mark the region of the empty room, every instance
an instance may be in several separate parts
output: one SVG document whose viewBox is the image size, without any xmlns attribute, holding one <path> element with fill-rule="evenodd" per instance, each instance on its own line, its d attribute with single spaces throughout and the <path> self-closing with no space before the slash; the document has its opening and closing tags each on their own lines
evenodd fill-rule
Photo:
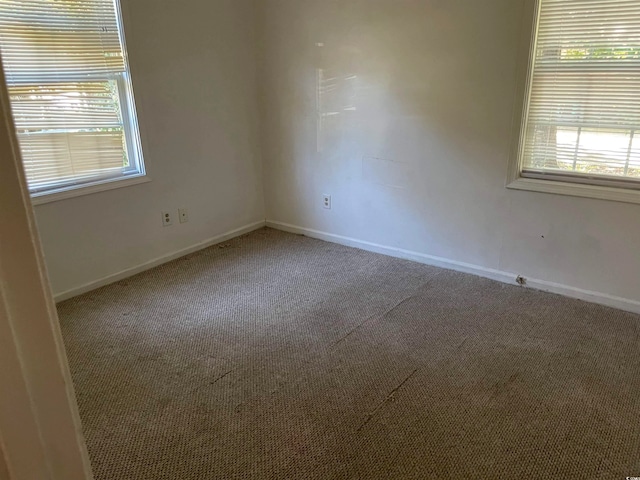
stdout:
<svg viewBox="0 0 640 480">
<path fill-rule="evenodd" d="M 640 477 L 640 0 L 0 0 L 0 105 L 0 480 L 391 479 L 623 479 Z"/>
</svg>

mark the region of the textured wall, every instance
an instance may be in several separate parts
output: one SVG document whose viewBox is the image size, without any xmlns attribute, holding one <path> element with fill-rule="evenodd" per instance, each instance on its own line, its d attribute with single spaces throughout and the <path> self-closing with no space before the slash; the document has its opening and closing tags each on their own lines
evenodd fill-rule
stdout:
<svg viewBox="0 0 640 480">
<path fill-rule="evenodd" d="M 512 136 L 512 118 L 519 67 L 527 60 L 520 52 L 527 0 L 266 0 L 262 37 L 265 48 L 262 67 L 263 155 L 268 219 L 439 257 L 640 301 L 639 277 L 640 205 L 538 193 L 506 190 L 505 183 Z M 322 193 L 332 194 L 333 208 L 325 211 L 321 203 Z"/>
</svg>

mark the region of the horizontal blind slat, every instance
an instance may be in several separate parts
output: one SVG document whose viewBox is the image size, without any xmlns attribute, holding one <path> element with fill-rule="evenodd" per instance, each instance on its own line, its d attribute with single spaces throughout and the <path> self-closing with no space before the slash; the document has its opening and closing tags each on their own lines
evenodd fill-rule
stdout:
<svg viewBox="0 0 640 480">
<path fill-rule="evenodd" d="M 10 100 L 30 191 L 40 191 L 63 185 L 70 185 L 125 175 L 129 167 L 124 122 L 120 102 L 119 80 L 126 71 L 126 62 L 119 30 L 119 21 L 114 0 L 0 0 L 0 44 Z"/>
<path fill-rule="evenodd" d="M 124 58 L 118 30 L 118 24 L 113 0 L 44 1 L 10 0 L 1 0 L 0 5 L 0 39 L 5 70 L 8 82 L 17 81 L 20 77 L 33 75 L 35 70 L 41 78 L 61 78 L 67 73 L 118 73 L 124 71 Z"/>
<path fill-rule="evenodd" d="M 536 41 L 532 69 L 528 108 L 522 148 L 522 164 L 525 171 L 548 171 L 579 175 L 634 178 L 640 181 L 640 81 L 640 0 L 540 0 Z"/>
</svg>

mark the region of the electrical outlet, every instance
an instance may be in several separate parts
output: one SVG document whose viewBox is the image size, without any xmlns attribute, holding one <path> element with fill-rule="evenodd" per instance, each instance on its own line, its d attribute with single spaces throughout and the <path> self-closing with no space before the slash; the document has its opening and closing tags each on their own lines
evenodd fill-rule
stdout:
<svg viewBox="0 0 640 480">
<path fill-rule="evenodd" d="M 162 214 L 162 222 L 165 227 L 173 225 L 171 212 L 167 211 L 163 211 Z"/>
<path fill-rule="evenodd" d="M 189 218 L 188 215 L 188 211 L 186 208 L 182 208 L 178 210 L 179 221 L 180 223 L 184 223 L 188 222 Z"/>
<path fill-rule="evenodd" d="M 331 209 L 331 195 L 323 194 L 323 208 L 327 209 Z"/>
</svg>

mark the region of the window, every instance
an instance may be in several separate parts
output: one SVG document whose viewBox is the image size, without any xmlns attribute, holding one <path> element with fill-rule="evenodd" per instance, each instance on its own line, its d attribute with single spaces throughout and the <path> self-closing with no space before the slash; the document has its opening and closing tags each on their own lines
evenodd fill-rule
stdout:
<svg viewBox="0 0 640 480">
<path fill-rule="evenodd" d="M 0 46 L 10 100 L 27 179 L 32 197 L 145 175 L 143 162 L 118 0 L 0 0 Z"/>
<path fill-rule="evenodd" d="M 513 187 L 639 202 L 640 184 L 640 0 L 538 0 L 535 9 L 535 25 L 532 44 L 517 157 L 517 170 Z M 627 190 L 626 193 L 612 193 L 613 190 Z"/>
</svg>

